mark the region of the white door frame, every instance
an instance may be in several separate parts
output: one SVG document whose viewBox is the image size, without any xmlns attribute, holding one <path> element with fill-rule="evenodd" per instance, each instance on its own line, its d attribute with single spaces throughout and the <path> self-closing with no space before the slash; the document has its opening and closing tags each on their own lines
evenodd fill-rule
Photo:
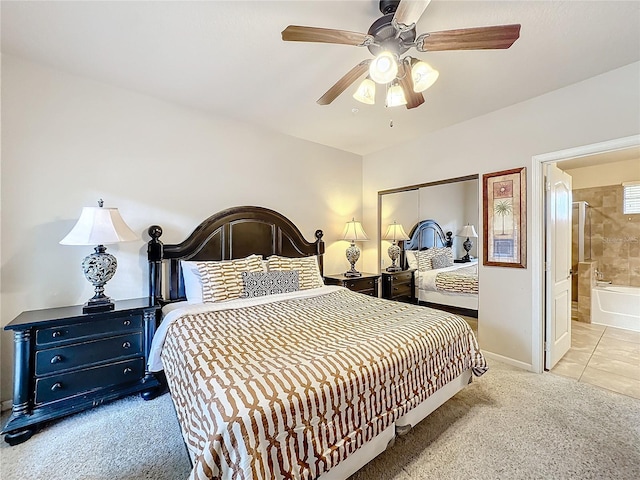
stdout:
<svg viewBox="0 0 640 480">
<path fill-rule="evenodd" d="M 532 156 L 531 188 L 532 194 L 531 217 L 532 246 L 531 250 L 532 280 L 532 363 L 533 371 L 541 374 L 544 370 L 544 316 L 545 312 L 544 283 L 544 254 L 545 222 L 544 199 L 545 195 L 544 184 L 544 164 L 550 162 L 558 162 L 574 158 L 640 146 L 640 134 L 573 148 Z"/>
</svg>

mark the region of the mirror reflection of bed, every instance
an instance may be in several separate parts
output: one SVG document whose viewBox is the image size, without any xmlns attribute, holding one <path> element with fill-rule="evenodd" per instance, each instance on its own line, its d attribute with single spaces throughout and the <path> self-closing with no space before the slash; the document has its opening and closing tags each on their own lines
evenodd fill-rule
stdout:
<svg viewBox="0 0 640 480">
<path fill-rule="evenodd" d="M 383 238 L 389 224 L 400 223 L 410 239 L 397 243 L 403 248 L 399 262 L 403 269 L 414 269 L 415 284 L 414 299 L 418 304 L 462 315 L 473 327 L 477 329 L 478 305 L 478 238 L 469 238 L 472 248 L 467 252 L 463 245 L 468 238 L 459 236 L 466 225 L 479 226 L 479 180 L 477 174 L 452 179 L 410 186 L 379 192 L 379 217 L 381 237 L 380 260 L 382 273 L 392 264 L 387 252 L 391 242 Z M 437 257 L 435 265 L 441 268 L 432 268 L 431 262 L 433 257 Z M 419 269 L 415 257 L 422 257 Z M 461 261 L 468 252 L 470 261 Z M 446 261 L 441 255 L 447 256 Z"/>
</svg>

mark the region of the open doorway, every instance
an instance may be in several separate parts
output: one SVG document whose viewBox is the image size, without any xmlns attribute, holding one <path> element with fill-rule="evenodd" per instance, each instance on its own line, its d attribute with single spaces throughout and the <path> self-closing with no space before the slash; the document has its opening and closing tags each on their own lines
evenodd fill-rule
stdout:
<svg viewBox="0 0 640 480">
<path fill-rule="evenodd" d="M 618 190 L 622 191 L 622 182 L 640 179 L 640 135 L 619 139 L 534 157 L 532 185 L 533 189 L 533 232 L 540 232 L 538 238 L 534 238 L 534 276 L 541 287 L 534 294 L 534 307 L 539 304 L 539 317 L 533 328 L 539 332 L 533 337 L 539 341 L 537 347 L 540 354 L 538 360 L 539 371 L 543 370 L 555 332 L 553 323 L 547 322 L 552 300 L 545 277 L 554 266 L 549 263 L 545 249 L 545 239 L 552 225 L 547 224 L 544 201 L 548 187 L 544 173 L 549 163 L 555 163 L 558 168 L 568 173 L 574 180 L 572 190 L 576 199 L 583 204 L 590 203 L 590 208 L 599 207 L 599 224 L 594 226 L 593 218 L 587 241 L 583 239 L 582 267 L 590 267 L 577 272 L 573 285 L 580 282 L 582 277 L 583 294 L 572 306 L 571 322 L 576 328 L 573 336 L 583 343 L 570 351 L 556 367 L 566 376 L 578 379 L 586 375 L 588 383 L 593 383 L 595 370 L 589 371 L 585 362 L 594 355 L 589 348 L 600 343 L 606 344 L 604 335 L 605 327 L 590 323 L 591 289 L 585 282 L 595 281 L 597 276 L 607 281 L 609 276 L 614 276 L 619 283 L 625 278 L 618 268 L 612 268 L 612 256 L 616 257 L 616 266 L 622 262 L 625 252 L 634 256 L 634 238 L 640 240 L 615 223 L 616 208 L 621 208 Z M 627 283 L 638 282 L 637 272 L 627 274 Z M 636 216 L 624 228 L 637 224 L 640 230 L 640 217 Z M 586 218 L 583 216 L 583 224 L 577 228 L 585 228 Z M 637 270 L 633 259 L 628 265 Z M 576 264 L 572 261 L 570 270 L 575 270 Z M 612 375 L 605 371 L 605 375 L 610 379 Z M 570 249 L 580 248 L 580 243 Z M 579 299 L 583 301 L 579 310 Z M 611 234 L 617 230 L 620 235 Z M 624 179 L 619 172 L 623 172 Z"/>
</svg>

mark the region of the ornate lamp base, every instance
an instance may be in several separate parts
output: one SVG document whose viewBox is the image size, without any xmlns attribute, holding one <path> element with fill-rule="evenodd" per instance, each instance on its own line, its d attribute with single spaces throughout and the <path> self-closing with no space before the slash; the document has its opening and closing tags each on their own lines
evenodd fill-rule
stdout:
<svg viewBox="0 0 640 480">
<path fill-rule="evenodd" d="M 397 272 L 403 269 L 399 266 L 395 264 L 400 255 L 401 251 L 400 247 L 394 242 L 388 249 L 388 254 L 392 261 L 392 265 L 386 268 L 386 272 Z"/>
<path fill-rule="evenodd" d="M 104 294 L 104 286 L 115 274 L 117 267 L 117 260 L 113 255 L 106 253 L 106 248 L 103 244 L 95 247 L 95 253 L 86 256 L 82 263 L 83 272 L 88 281 L 94 285 L 95 289 L 95 295 L 83 306 L 83 313 L 93 313 L 113 310 L 115 306 L 111 299 Z"/>
<path fill-rule="evenodd" d="M 353 240 L 351 244 L 346 251 L 346 256 L 351 265 L 351 269 L 344 273 L 344 277 L 360 277 L 362 274 L 355 269 L 355 264 L 360 256 L 360 251 Z"/>
<path fill-rule="evenodd" d="M 466 255 L 462 257 L 462 261 L 466 262 L 470 262 L 471 260 L 469 254 L 469 252 L 472 247 L 472 243 L 469 238 L 468 236 L 465 241 L 463 243 L 463 247 L 466 253 Z"/>
</svg>

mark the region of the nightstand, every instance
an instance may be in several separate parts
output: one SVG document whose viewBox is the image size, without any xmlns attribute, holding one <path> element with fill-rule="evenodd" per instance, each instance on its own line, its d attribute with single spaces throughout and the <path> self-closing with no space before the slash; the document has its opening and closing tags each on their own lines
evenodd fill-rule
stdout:
<svg viewBox="0 0 640 480">
<path fill-rule="evenodd" d="M 106 312 L 82 314 L 82 306 L 65 307 L 23 312 L 4 328 L 14 332 L 14 384 L 12 413 L 2 431 L 6 442 L 12 445 L 28 440 L 42 423 L 81 411 L 124 396 L 141 392 L 144 399 L 151 399 L 161 392 L 160 383 L 147 370 L 148 354 L 156 326 L 157 306 L 151 306 L 148 298 L 116 301 L 114 310 Z"/>
<path fill-rule="evenodd" d="M 414 294 L 415 288 L 415 270 L 413 269 L 395 272 L 382 272 L 382 297 L 386 299 L 397 301 L 409 302 L 413 303 L 415 300 Z"/>
<path fill-rule="evenodd" d="M 352 291 L 376 297 L 378 297 L 378 287 L 380 278 L 380 274 L 362 273 L 361 277 L 347 277 L 343 274 L 324 275 L 324 280 L 326 285 L 337 285 L 345 287 Z"/>
<path fill-rule="evenodd" d="M 473 257 L 471 257 L 470 260 L 465 260 L 461 258 L 459 259 L 454 259 L 454 263 L 477 263 L 477 258 Z"/>
</svg>

